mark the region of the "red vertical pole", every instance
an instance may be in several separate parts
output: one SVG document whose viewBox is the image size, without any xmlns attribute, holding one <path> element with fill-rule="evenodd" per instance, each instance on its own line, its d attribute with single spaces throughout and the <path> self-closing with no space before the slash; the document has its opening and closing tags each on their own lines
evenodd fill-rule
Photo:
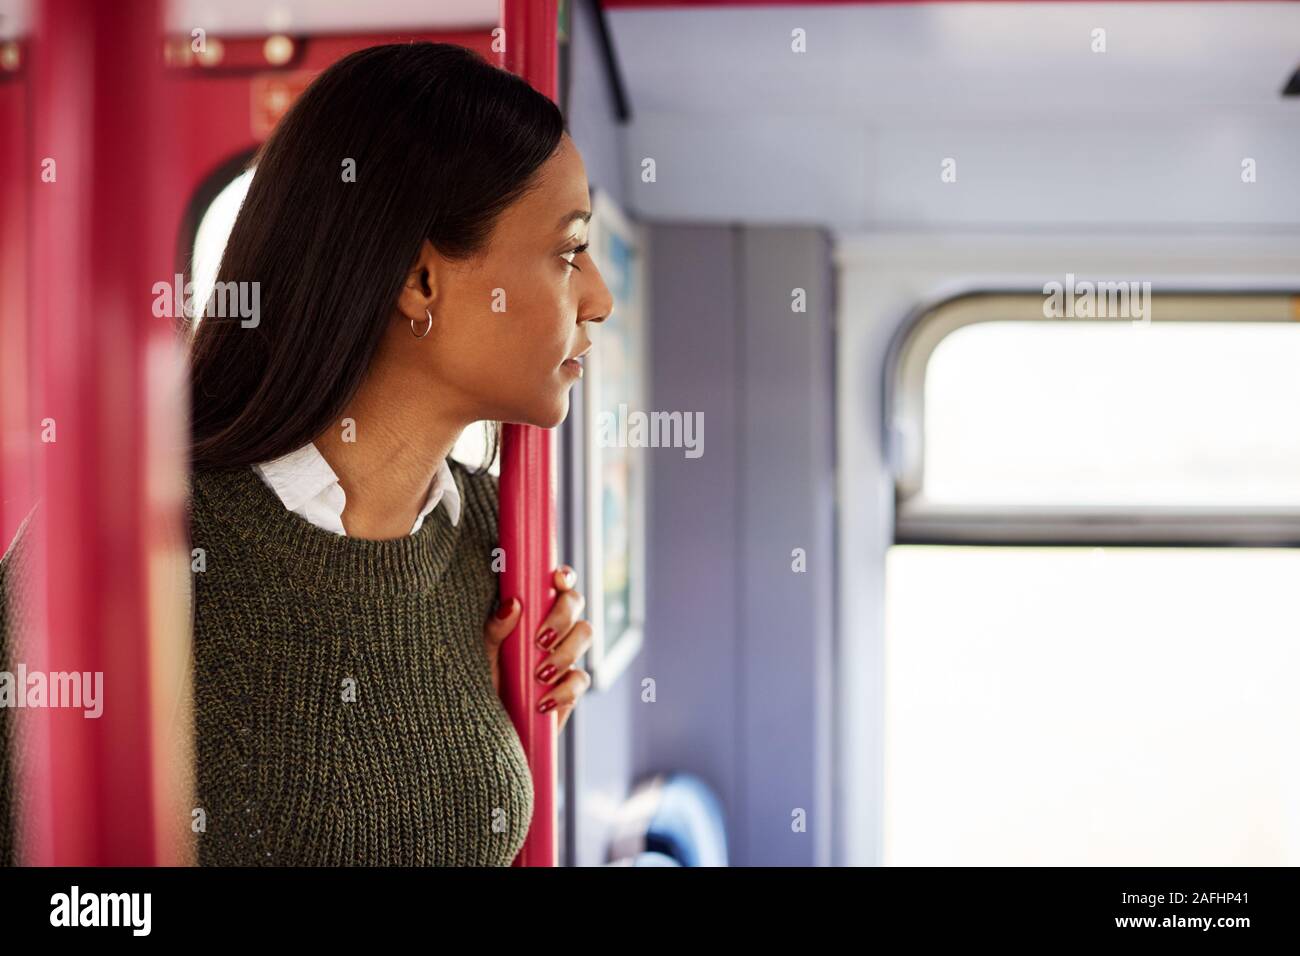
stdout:
<svg viewBox="0 0 1300 956">
<path fill-rule="evenodd" d="M 25 862 L 37 865 L 143 865 L 174 862 L 180 849 L 167 839 L 178 822 L 160 809 L 158 699 L 151 676 L 156 641 L 182 642 L 183 633 L 160 634 L 159 605 L 150 597 L 160 535 L 179 527 L 179 502 L 160 493 L 175 484 L 159 478 L 167 469 L 183 477 L 181 458 L 158 458 L 165 439 L 175 441 L 179 391 L 172 376 L 175 339 L 169 319 L 154 317 L 155 282 L 172 282 L 175 226 L 159 222 L 160 197 L 169 186 L 168 119 L 163 86 L 161 0 L 109 4 L 96 0 L 41 0 L 31 64 L 35 120 L 31 169 L 33 239 L 28 320 L 35 356 L 29 428 L 38 433 L 35 468 L 40 525 L 34 552 L 31 657 L 47 672 L 77 672 L 90 688 L 99 679 L 100 716 L 89 716 L 84 708 L 45 708 L 29 713 L 33 757 L 23 780 Z"/>
<path fill-rule="evenodd" d="M 519 596 L 524 606 L 517 629 L 503 644 L 501 660 L 503 700 L 518 732 L 532 772 L 535 802 L 529 834 L 514 864 L 518 866 L 554 866 L 558 864 L 556 810 L 556 713 L 538 714 L 537 705 L 546 688 L 531 677 L 542 656 L 533 638 L 556 597 L 551 575 L 556 565 L 556 487 L 554 431 L 515 423 L 504 426 L 500 484 L 500 543 L 506 554 L 501 596 Z M 554 101 L 558 96 L 557 0 L 502 0 L 501 24 L 504 29 L 504 65 Z"/>
</svg>

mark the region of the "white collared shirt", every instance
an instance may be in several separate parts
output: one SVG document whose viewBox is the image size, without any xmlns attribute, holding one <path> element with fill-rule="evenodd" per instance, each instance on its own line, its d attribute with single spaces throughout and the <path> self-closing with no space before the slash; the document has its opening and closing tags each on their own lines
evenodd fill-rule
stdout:
<svg viewBox="0 0 1300 956">
<path fill-rule="evenodd" d="M 334 471 L 312 442 L 279 458 L 253 465 L 253 469 L 277 495 L 289 511 L 300 515 L 317 527 L 346 536 L 342 518 L 346 502 L 345 493 Z M 457 525 L 461 505 L 459 492 L 445 458 L 440 464 L 431 485 L 425 504 L 415 520 L 410 535 L 418 531 L 429 513 L 441 502 L 445 502 L 451 523 Z"/>
</svg>

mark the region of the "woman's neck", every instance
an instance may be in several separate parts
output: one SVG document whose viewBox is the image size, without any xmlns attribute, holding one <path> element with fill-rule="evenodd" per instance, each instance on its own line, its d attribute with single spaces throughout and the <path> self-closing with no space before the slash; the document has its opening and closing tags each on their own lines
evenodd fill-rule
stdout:
<svg viewBox="0 0 1300 956">
<path fill-rule="evenodd" d="M 348 536 L 387 540 L 407 535 L 427 499 L 431 483 L 467 423 L 437 414 L 439 403 L 429 392 L 427 383 L 401 385 L 394 376 L 369 376 L 336 423 L 316 437 L 315 445 L 337 475 L 346 497 L 343 523 Z"/>
</svg>

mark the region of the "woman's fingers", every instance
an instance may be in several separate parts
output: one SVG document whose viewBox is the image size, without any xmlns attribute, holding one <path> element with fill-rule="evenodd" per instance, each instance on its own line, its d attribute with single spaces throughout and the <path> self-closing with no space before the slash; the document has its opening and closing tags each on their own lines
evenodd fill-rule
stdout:
<svg viewBox="0 0 1300 956">
<path fill-rule="evenodd" d="M 554 644 L 550 652 L 535 669 L 536 678 L 543 683 L 553 683 L 575 664 L 589 648 L 592 642 L 592 626 L 586 620 L 579 620 L 572 626 L 563 639 Z"/>
<path fill-rule="evenodd" d="M 517 625 L 522 609 L 521 602 L 516 598 L 500 604 L 490 616 L 484 626 L 484 639 L 489 668 L 494 689 L 500 691 L 500 651 L 504 640 Z"/>
<path fill-rule="evenodd" d="M 586 693 L 591 684 L 591 679 L 584 669 L 574 667 L 567 671 L 557 684 L 539 703 L 539 711 L 546 712 L 553 708 L 557 710 L 558 724 L 557 729 L 562 728 L 580 696 Z"/>
<path fill-rule="evenodd" d="M 576 584 L 576 573 L 573 568 L 567 565 L 563 565 L 554 570 L 553 577 L 557 591 L 564 592 L 572 589 Z"/>
<path fill-rule="evenodd" d="M 522 606 L 520 601 L 516 598 L 512 598 L 499 605 L 497 609 L 490 615 L 484 629 L 485 639 L 490 652 L 498 650 L 504 640 L 517 625 L 521 612 Z"/>
<path fill-rule="evenodd" d="M 547 654 L 535 670 L 535 678 L 542 683 L 552 685 L 538 705 L 540 713 L 556 709 L 558 722 L 557 729 L 564 727 L 579 698 L 591 687 L 591 679 L 586 671 L 576 666 L 577 662 L 591 648 L 593 627 L 581 617 L 585 607 L 585 598 L 576 589 L 576 574 L 571 567 L 564 565 L 555 570 L 553 577 L 558 594 L 554 604 L 539 628 L 535 639 Z M 490 658 L 495 666 L 502 643 L 518 624 L 522 609 L 521 603 L 517 598 L 501 604 L 485 625 L 485 640 Z M 495 685 L 497 672 L 494 665 L 493 672 Z"/>
<path fill-rule="evenodd" d="M 585 599 L 581 593 L 572 589 L 571 583 L 566 587 L 561 586 L 567 582 L 576 582 L 576 576 L 568 566 L 564 566 L 555 572 L 556 587 L 560 592 L 551 610 L 539 627 L 535 639 L 544 650 L 552 650 L 560 636 L 566 635 L 581 616 L 585 608 Z"/>
</svg>

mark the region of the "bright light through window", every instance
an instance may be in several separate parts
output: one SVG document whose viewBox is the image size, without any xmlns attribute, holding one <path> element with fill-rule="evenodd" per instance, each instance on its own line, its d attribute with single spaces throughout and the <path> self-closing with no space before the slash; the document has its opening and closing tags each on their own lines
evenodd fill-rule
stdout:
<svg viewBox="0 0 1300 956">
<path fill-rule="evenodd" d="M 885 682 L 884 861 L 894 865 L 1300 865 L 1300 695 L 1294 690 L 1300 667 L 1300 627 L 1294 609 L 1295 582 L 1300 579 L 1300 551 L 1259 549 L 1128 549 L 899 546 L 888 554 Z"/>
<path fill-rule="evenodd" d="M 487 450 L 487 429 L 490 423 L 476 422 L 465 428 L 451 452 L 451 457 L 476 469 L 482 464 Z M 489 468 L 489 473 L 499 476 L 500 470 L 500 458 L 499 449 Z"/>
<path fill-rule="evenodd" d="M 253 170 L 249 169 L 236 177 L 218 193 L 201 218 L 197 229 L 193 260 L 192 280 L 194 284 L 196 308 L 202 309 L 210 299 L 225 246 L 251 182 Z"/>
<path fill-rule="evenodd" d="M 931 503 L 980 505 L 1300 505 L 1300 324 L 1281 322 L 1153 322 L 1146 326 L 1126 322 L 996 321 L 966 325 L 943 338 L 930 358 L 925 377 L 924 495 Z"/>
</svg>

